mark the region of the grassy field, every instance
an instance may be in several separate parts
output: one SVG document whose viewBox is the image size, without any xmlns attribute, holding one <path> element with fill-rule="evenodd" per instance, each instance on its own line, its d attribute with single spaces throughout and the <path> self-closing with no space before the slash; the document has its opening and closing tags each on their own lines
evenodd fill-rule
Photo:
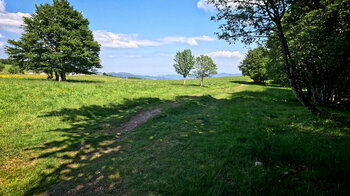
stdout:
<svg viewBox="0 0 350 196">
<path fill-rule="evenodd" d="M 136 80 L 91 76 L 69 77 L 67 82 L 47 81 L 44 76 L 14 76 L 0 75 L 0 195 L 37 195 L 41 194 L 66 195 L 205 195 L 343 195 L 350 194 L 350 126 L 344 121 L 332 120 L 314 117 L 298 102 L 288 88 L 254 85 L 245 77 L 210 78 L 204 80 L 204 87 L 198 87 L 199 80 L 188 80 L 188 85 L 183 86 L 182 81 Z M 161 109 L 161 114 L 127 134 L 116 134 L 115 130 L 139 112 L 157 108 Z M 350 118 L 350 111 L 343 109 L 331 111 L 346 118 Z"/>
</svg>

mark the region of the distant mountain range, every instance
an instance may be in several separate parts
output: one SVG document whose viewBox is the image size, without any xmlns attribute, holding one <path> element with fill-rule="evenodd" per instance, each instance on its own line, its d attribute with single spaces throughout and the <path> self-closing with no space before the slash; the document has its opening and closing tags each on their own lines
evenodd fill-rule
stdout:
<svg viewBox="0 0 350 196">
<path fill-rule="evenodd" d="M 182 79 L 184 78 L 180 75 L 172 74 L 174 75 L 169 74 L 171 75 L 152 76 L 146 75 L 140 75 L 123 72 L 117 72 L 119 73 L 111 72 L 106 74 L 117 77 L 125 78 L 134 77 L 144 79 L 162 80 L 173 80 Z M 216 75 L 211 76 L 214 77 L 223 77 L 236 76 L 240 76 L 243 74 L 237 73 L 238 74 L 224 73 L 220 73 Z M 188 77 L 191 78 L 195 78 L 193 77 Z"/>
</svg>

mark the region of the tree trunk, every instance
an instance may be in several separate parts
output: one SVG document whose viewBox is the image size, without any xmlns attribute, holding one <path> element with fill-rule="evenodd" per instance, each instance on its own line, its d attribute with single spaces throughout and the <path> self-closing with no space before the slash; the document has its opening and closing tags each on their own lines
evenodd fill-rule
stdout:
<svg viewBox="0 0 350 196">
<path fill-rule="evenodd" d="M 289 82 L 293 92 L 297 99 L 310 111 L 314 114 L 318 116 L 321 114 L 321 111 L 319 110 L 313 105 L 310 102 L 304 94 L 302 90 L 302 85 L 298 83 L 298 76 L 296 72 L 296 67 L 291 56 L 287 42 L 287 41 L 283 32 L 282 26 L 280 20 L 275 20 L 278 31 L 278 36 L 279 34 L 280 41 L 282 48 L 282 52 L 285 65 L 285 68 L 287 76 Z"/>
<path fill-rule="evenodd" d="M 184 83 L 182 84 L 186 85 L 186 78 L 184 76 Z"/>
<path fill-rule="evenodd" d="M 203 84 L 203 77 L 201 77 L 200 80 L 200 85 L 202 88 Z"/>
<path fill-rule="evenodd" d="M 62 81 L 66 81 L 66 76 L 65 72 L 61 72 L 60 74 L 61 78 Z"/>
<path fill-rule="evenodd" d="M 57 72 L 55 72 L 55 77 L 56 81 L 61 81 L 61 78 L 59 73 Z"/>
</svg>

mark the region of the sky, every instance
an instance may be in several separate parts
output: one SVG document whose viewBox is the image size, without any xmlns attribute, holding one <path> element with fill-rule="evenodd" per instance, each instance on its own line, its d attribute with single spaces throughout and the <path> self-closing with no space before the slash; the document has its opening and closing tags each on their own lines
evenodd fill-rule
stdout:
<svg viewBox="0 0 350 196">
<path fill-rule="evenodd" d="M 100 57 L 103 68 L 98 71 L 103 72 L 127 72 L 135 74 L 160 75 L 175 74 L 173 67 L 175 52 L 190 48 L 196 57 L 202 54 L 212 57 L 218 68 L 218 73 L 240 73 L 238 66 L 243 59 L 249 48 L 238 42 L 230 45 L 225 40 L 218 40 L 215 34 L 218 30 L 218 24 L 210 20 L 211 16 L 215 15 L 215 9 L 212 5 L 208 5 L 205 0 L 98 0 L 68 0 L 75 9 L 82 12 L 84 17 L 90 21 L 90 29 L 93 31 L 94 39 L 100 43 L 101 47 Z M 0 0 L 0 58 L 7 58 L 4 48 L 7 44 L 8 39 L 19 39 L 22 32 L 23 16 L 28 16 L 35 11 L 35 4 L 52 3 L 52 0 Z"/>
</svg>

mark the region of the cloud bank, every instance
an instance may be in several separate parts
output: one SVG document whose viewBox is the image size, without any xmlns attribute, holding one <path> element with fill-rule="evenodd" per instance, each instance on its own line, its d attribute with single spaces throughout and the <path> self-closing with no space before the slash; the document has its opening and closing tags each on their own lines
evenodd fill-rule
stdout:
<svg viewBox="0 0 350 196">
<path fill-rule="evenodd" d="M 19 33 L 20 33 L 24 30 L 20 29 L 23 24 L 23 17 L 30 17 L 30 14 L 26 13 L 19 12 L 15 13 L 11 13 L 6 11 L 6 5 L 4 1 L 5 0 L 0 0 L 0 29 L 8 32 Z"/>
<path fill-rule="evenodd" d="M 135 48 L 155 46 L 174 44 L 178 43 L 191 45 L 192 46 L 197 46 L 199 41 L 215 41 L 216 39 L 215 37 L 207 36 L 186 37 L 182 36 L 173 36 L 165 37 L 154 40 L 145 40 L 139 39 L 137 35 L 119 34 L 106 31 L 102 30 L 93 31 L 95 40 L 99 42 L 103 48 Z"/>
</svg>

